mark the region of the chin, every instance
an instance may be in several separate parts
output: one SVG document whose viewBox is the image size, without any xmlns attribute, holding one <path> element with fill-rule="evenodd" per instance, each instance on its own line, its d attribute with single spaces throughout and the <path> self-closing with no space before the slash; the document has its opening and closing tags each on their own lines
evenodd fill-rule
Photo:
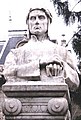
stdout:
<svg viewBox="0 0 81 120">
<path fill-rule="evenodd" d="M 41 35 L 41 32 L 37 31 L 36 30 L 35 35 Z"/>
</svg>

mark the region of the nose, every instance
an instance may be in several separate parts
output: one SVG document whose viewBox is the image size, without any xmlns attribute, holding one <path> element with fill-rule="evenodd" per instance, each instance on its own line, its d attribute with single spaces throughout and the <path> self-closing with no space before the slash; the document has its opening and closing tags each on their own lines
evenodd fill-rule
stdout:
<svg viewBox="0 0 81 120">
<path fill-rule="evenodd" d="M 39 22 L 38 21 L 34 24 L 39 25 Z"/>
<path fill-rule="evenodd" d="M 39 23 L 39 18 L 37 16 L 36 19 L 35 24 L 38 25 Z"/>
</svg>

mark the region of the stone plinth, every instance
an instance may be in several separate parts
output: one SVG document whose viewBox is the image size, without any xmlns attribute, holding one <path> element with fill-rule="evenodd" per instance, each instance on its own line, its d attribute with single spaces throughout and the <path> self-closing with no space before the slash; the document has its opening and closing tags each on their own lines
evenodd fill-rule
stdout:
<svg viewBox="0 0 81 120">
<path fill-rule="evenodd" d="M 69 93 L 67 84 L 64 82 L 57 82 L 49 81 L 45 82 L 41 81 L 28 81 L 24 82 L 20 81 L 22 82 L 18 82 L 12 83 L 14 82 L 8 82 L 3 86 L 3 90 L 5 94 L 8 97 L 4 100 L 3 107 L 3 111 L 6 120 L 71 120 L 70 115 L 69 107 L 70 101 Z"/>
<path fill-rule="evenodd" d="M 4 101 L 3 101 L 5 97 L 5 96 L 3 92 L 1 86 L 0 88 L 0 120 L 5 120 L 4 115 L 2 111 L 2 105 Z"/>
</svg>

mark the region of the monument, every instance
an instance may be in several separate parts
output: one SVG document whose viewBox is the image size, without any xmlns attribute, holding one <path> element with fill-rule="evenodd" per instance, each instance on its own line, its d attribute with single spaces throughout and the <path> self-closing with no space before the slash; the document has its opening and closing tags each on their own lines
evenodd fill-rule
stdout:
<svg viewBox="0 0 81 120">
<path fill-rule="evenodd" d="M 19 46 L 14 49 L 13 48 L 7 56 L 5 61 L 3 74 L 7 80 L 6 84 L 2 87 L 4 94 L 5 92 L 6 97 L 3 103 L 2 109 L 5 116 L 5 120 L 71 120 L 70 102 L 70 96 L 69 91 L 74 91 L 78 88 L 79 84 L 78 74 L 77 73 L 76 68 L 69 52 L 62 46 L 60 46 L 52 42 L 48 34 L 48 29 L 49 25 L 52 21 L 52 17 L 51 13 L 47 10 L 43 8 L 33 8 L 35 9 L 30 9 L 26 19 L 26 24 L 28 25 L 29 33 L 29 39 L 26 40 L 29 41 L 25 44 Z"/>
</svg>

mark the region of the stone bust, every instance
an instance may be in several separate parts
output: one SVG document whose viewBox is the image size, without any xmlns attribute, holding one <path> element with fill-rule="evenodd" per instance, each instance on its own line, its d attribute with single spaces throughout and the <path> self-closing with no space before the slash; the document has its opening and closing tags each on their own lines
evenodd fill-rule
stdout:
<svg viewBox="0 0 81 120">
<path fill-rule="evenodd" d="M 27 14 L 26 24 L 28 25 L 29 33 L 29 38 L 28 43 L 18 48 L 14 49 L 12 49 L 8 55 L 7 55 L 4 66 L 4 70 L 3 73 L 6 78 L 11 81 L 22 80 L 22 79 L 26 81 L 31 80 L 43 80 L 43 78 L 50 78 L 49 80 L 53 79 L 51 78 L 62 76 L 65 80 L 71 90 L 75 90 L 79 85 L 79 81 L 77 71 L 76 73 L 76 68 L 69 52 L 62 46 L 60 46 L 52 42 L 51 41 L 48 35 L 48 28 L 52 21 L 52 16 L 50 12 L 43 8 L 33 8 L 35 9 L 30 9 L 28 15 Z"/>
</svg>

